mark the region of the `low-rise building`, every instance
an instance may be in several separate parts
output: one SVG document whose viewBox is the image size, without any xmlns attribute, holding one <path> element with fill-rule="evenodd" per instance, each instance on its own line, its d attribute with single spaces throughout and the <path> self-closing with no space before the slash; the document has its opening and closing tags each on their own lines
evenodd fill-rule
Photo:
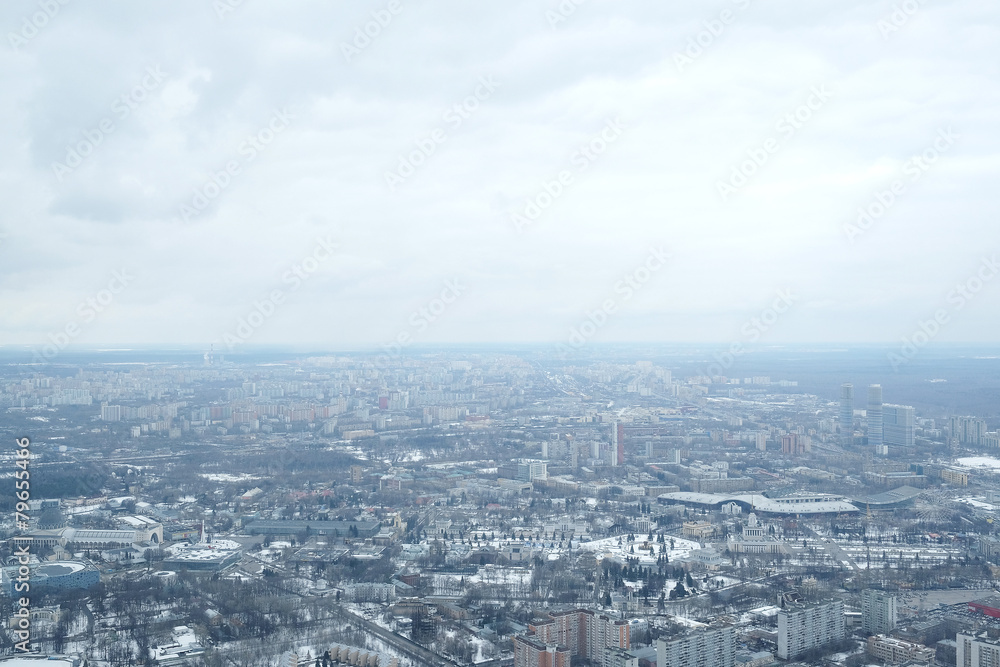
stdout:
<svg viewBox="0 0 1000 667">
<path fill-rule="evenodd" d="M 571 657 L 570 650 L 566 647 L 553 644 L 544 644 L 528 636 L 518 635 L 513 638 L 514 650 L 514 667 L 570 667 Z"/>
<path fill-rule="evenodd" d="M 716 526 L 706 521 L 687 521 L 682 523 L 682 535 L 686 538 L 697 539 L 702 541 L 713 538 L 716 533 Z"/>
<path fill-rule="evenodd" d="M 909 661 L 933 662 L 935 655 L 935 650 L 919 644 L 881 635 L 874 635 L 867 638 L 866 651 L 868 655 L 878 660 L 893 664 L 897 664 Z"/>
</svg>

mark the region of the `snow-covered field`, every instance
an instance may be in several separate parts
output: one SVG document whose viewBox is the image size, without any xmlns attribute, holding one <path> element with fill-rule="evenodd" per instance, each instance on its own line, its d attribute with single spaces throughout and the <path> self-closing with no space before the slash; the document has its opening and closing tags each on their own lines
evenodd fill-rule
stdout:
<svg viewBox="0 0 1000 667">
<path fill-rule="evenodd" d="M 987 456 L 976 456 L 972 457 L 965 457 L 956 459 L 956 464 L 967 467 L 981 468 L 1000 469 L 1000 459 Z"/>
<path fill-rule="evenodd" d="M 385 667 L 395 657 L 398 661 L 399 667 L 407 667 L 413 664 L 410 660 L 387 643 L 374 635 L 368 634 L 364 642 L 365 646 L 356 646 L 359 648 L 379 653 L 379 667 Z M 295 651 L 299 657 L 299 664 L 303 667 L 311 667 L 316 657 L 321 655 L 335 643 L 344 646 L 349 645 L 344 642 L 332 642 L 319 644 L 305 644 L 298 647 Z M 306 662 L 307 656 L 313 658 Z M 287 661 L 282 664 L 287 665 Z"/>
<path fill-rule="evenodd" d="M 482 468 L 482 462 L 478 461 L 461 461 L 463 462 L 454 461 L 452 462 L 447 462 L 427 464 L 426 467 L 433 469 L 447 469 L 459 467 L 467 467 L 474 468 L 478 470 Z"/>
<path fill-rule="evenodd" d="M 616 536 L 578 544 L 578 549 L 593 552 L 598 559 L 609 559 L 624 562 L 625 557 L 638 558 L 641 565 L 655 565 L 660 552 L 661 544 L 652 543 L 653 551 L 640 549 L 645 540 L 628 541 L 625 536 Z M 666 545 L 666 553 L 670 561 L 689 557 L 692 551 L 701 548 L 697 542 L 679 538 L 667 538 Z"/>
<path fill-rule="evenodd" d="M 676 623 L 683 626 L 695 629 L 700 628 L 707 627 L 706 624 L 684 617 L 671 614 L 670 619 Z"/>
<path fill-rule="evenodd" d="M 487 565 L 479 568 L 477 573 L 468 575 L 452 574 L 433 574 L 433 582 L 435 593 L 442 595 L 459 595 L 467 586 L 484 584 L 511 588 L 516 587 L 526 587 L 530 585 L 532 574 L 532 570 L 528 568 Z"/>
<path fill-rule="evenodd" d="M 253 481 L 263 479 L 260 477 L 254 476 L 247 474 L 235 475 L 224 473 L 204 473 L 200 476 L 211 481 L 222 482 L 230 482 Z"/>
</svg>

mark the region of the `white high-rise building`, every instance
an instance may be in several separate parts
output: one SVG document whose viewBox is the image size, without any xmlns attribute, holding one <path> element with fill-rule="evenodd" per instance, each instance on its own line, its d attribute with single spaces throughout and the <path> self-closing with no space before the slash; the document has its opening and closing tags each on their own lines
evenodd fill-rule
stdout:
<svg viewBox="0 0 1000 667">
<path fill-rule="evenodd" d="M 109 405 L 106 403 L 102 403 L 101 408 L 101 420 L 108 422 L 117 422 L 122 420 L 122 410 L 120 405 Z"/>
<path fill-rule="evenodd" d="M 986 421 L 972 417 L 956 417 L 952 416 L 949 421 L 949 428 L 951 433 L 951 437 L 963 444 L 967 444 L 980 445 L 983 437 L 986 433 Z"/>
<path fill-rule="evenodd" d="M 853 433 L 854 389 L 853 384 L 849 383 L 842 384 L 840 403 L 840 424 L 841 442 L 845 445 L 851 445 L 853 442 Z"/>
<path fill-rule="evenodd" d="M 733 667 L 735 662 L 735 649 L 734 630 L 732 626 L 697 630 L 672 640 L 657 640 L 657 667 Z"/>
<path fill-rule="evenodd" d="M 956 664 L 960 667 L 995 667 L 1000 664 L 1000 640 L 989 638 L 986 633 L 975 635 L 963 633 L 958 633 L 956 638 L 957 650 L 957 657 Z"/>
<path fill-rule="evenodd" d="M 897 602 L 896 597 L 883 591 L 871 589 L 865 589 L 862 593 L 862 628 L 868 635 L 889 634 L 895 629 L 897 621 Z"/>
<path fill-rule="evenodd" d="M 796 658 L 811 649 L 819 647 L 844 638 L 846 634 L 845 628 L 844 605 L 840 599 L 825 602 L 808 604 L 791 604 L 778 613 L 778 657 L 785 660 Z"/>
<path fill-rule="evenodd" d="M 884 445 L 883 432 L 882 389 L 880 385 L 870 385 L 868 391 L 868 405 L 866 415 L 868 434 L 868 444 L 877 451 Z"/>
<path fill-rule="evenodd" d="M 624 424 L 618 421 L 614 421 L 611 425 L 611 454 L 610 465 L 615 466 L 624 464 Z"/>
</svg>

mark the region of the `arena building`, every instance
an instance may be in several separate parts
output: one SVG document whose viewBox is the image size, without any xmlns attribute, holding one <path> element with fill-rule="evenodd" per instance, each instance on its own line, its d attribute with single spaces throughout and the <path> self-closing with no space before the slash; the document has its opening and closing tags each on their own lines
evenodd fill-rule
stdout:
<svg viewBox="0 0 1000 667">
<path fill-rule="evenodd" d="M 30 570 L 29 581 L 32 590 L 45 589 L 54 590 L 87 589 L 97 584 L 100 579 L 99 573 L 95 566 L 86 561 L 67 560 L 45 562 L 29 565 Z M 15 597 L 14 584 L 18 575 L 18 566 L 11 566 L 0 569 L 0 587 L 8 596 Z"/>
<path fill-rule="evenodd" d="M 86 659 L 79 654 L 65 655 L 23 654 L 19 655 L 0 657 L 0 667 L 86 667 Z"/>
<path fill-rule="evenodd" d="M 70 544 L 82 549 L 87 548 L 109 548 L 117 546 L 142 545 L 157 545 L 163 543 L 163 527 L 159 522 L 142 516 L 120 517 L 119 521 L 128 528 L 119 530 L 97 529 L 83 529 L 68 527 L 37 529 L 24 535 L 40 546 L 65 546 Z"/>
<path fill-rule="evenodd" d="M 859 509 L 839 496 L 820 494 L 808 494 L 802 493 L 789 495 L 778 498 L 771 498 L 761 494 L 718 494 L 687 492 L 662 493 L 657 499 L 660 504 L 679 504 L 702 509 L 721 509 L 723 505 L 733 503 L 746 510 L 765 515 L 788 516 L 811 516 L 833 514 L 857 514 Z"/>
</svg>

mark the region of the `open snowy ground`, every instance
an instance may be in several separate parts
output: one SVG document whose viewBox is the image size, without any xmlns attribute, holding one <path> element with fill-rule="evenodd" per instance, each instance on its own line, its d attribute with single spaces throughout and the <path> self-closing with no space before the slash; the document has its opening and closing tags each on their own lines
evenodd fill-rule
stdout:
<svg viewBox="0 0 1000 667">
<path fill-rule="evenodd" d="M 618 561 L 623 562 L 626 557 L 638 558 L 641 565 L 654 565 L 659 554 L 661 545 L 653 543 L 654 548 L 652 552 L 638 548 L 643 544 L 644 540 L 639 540 L 629 543 L 625 536 L 616 536 L 578 544 L 578 550 L 594 552 L 597 559 L 608 558 Z M 689 557 L 692 551 L 701 548 L 699 543 L 680 538 L 668 538 L 666 544 L 668 560 L 672 561 Z M 671 548 L 671 539 L 674 541 Z"/>
</svg>

